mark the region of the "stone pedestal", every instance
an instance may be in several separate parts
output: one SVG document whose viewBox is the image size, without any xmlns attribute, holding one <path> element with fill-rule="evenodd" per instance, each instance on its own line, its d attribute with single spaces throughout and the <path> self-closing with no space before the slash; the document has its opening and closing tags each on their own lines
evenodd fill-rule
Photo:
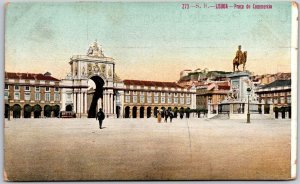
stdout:
<svg viewBox="0 0 300 184">
<path fill-rule="evenodd" d="M 229 118 L 232 119 L 247 119 L 248 109 L 248 96 L 249 98 L 249 102 L 252 104 L 258 105 L 259 103 L 257 100 L 257 96 L 255 93 L 255 88 L 254 84 L 250 81 L 250 74 L 246 72 L 235 72 L 227 76 L 231 79 L 230 80 L 231 86 L 230 93 L 227 99 L 223 100 L 220 104 L 229 104 Z M 238 110 L 233 108 L 238 108 L 233 106 L 235 105 L 240 105 L 240 106 Z M 258 110 L 257 108 L 253 109 L 253 105 L 249 107 L 253 110 Z M 252 89 L 248 92 L 247 90 L 248 88 Z M 258 114 L 254 115 L 257 116 Z"/>
</svg>

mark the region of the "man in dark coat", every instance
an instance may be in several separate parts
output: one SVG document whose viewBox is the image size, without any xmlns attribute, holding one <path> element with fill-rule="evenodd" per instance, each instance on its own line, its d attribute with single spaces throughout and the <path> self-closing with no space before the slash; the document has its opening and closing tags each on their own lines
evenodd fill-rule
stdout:
<svg viewBox="0 0 300 184">
<path fill-rule="evenodd" d="M 173 120 L 174 115 L 172 111 L 169 111 L 170 121 L 171 124 L 172 122 L 172 118 Z"/>
<path fill-rule="evenodd" d="M 96 120 L 100 121 L 99 122 L 99 128 L 102 129 L 102 123 L 105 118 L 105 115 L 101 108 L 100 108 L 98 113 L 96 115 Z"/>
<path fill-rule="evenodd" d="M 169 116 L 169 111 L 167 109 L 164 114 L 165 114 L 165 121 L 167 124 L 167 120 Z"/>
<path fill-rule="evenodd" d="M 180 118 L 182 119 L 184 115 L 183 111 L 180 111 Z"/>
</svg>

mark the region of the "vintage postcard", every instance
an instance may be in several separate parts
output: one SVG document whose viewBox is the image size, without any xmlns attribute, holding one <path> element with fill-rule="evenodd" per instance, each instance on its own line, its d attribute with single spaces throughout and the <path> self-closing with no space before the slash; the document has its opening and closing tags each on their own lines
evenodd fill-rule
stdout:
<svg viewBox="0 0 300 184">
<path fill-rule="evenodd" d="M 5 109 L 4 130 L 4 177 L 6 181 L 63 181 L 116 180 L 288 180 L 296 178 L 297 70 L 298 18 L 298 4 L 294 2 L 201 2 L 36 2 L 8 2 L 5 7 L 5 74 L 4 105 Z"/>
</svg>

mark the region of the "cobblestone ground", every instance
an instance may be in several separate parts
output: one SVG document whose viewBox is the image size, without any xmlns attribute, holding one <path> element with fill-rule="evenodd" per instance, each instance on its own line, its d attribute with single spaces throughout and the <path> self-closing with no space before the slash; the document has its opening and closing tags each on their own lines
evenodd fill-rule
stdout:
<svg viewBox="0 0 300 184">
<path fill-rule="evenodd" d="M 100 130 L 95 119 L 18 119 L 10 121 L 5 121 L 5 145 L 5 175 L 10 181 L 71 180 L 196 180 L 201 179 L 205 180 L 248 179 L 287 179 L 290 175 L 290 120 L 253 120 L 251 124 L 247 124 L 239 120 L 216 120 L 194 119 L 185 120 L 175 119 L 173 123 L 156 123 L 156 119 L 106 119 L 104 123 L 104 129 Z"/>
</svg>

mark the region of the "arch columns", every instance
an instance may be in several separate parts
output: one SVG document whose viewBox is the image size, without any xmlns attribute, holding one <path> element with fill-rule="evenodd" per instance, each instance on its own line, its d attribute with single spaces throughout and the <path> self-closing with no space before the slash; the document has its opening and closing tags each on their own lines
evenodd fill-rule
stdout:
<svg viewBox="0 0 300 184">
<path fill-rule="evenodd" d="M 110 117 L 115 115 L 116 111 L 115 113 L 116 103 L 113 96 L 113 90 L 109 89 L 110 90 L 105 89 L 103 92 L 103 110 L 106 115 Z"/>
<path fill-rule="evenodd" d="M 113 114 L 115 114 L 115 116 L 117 112 L 116 111 L 117 106 L 116 103 L 116 96 L 115 94 L 112 95 L 113 105 L 112 110 L 113 108 Z M 121 106 L 120 109 L 121 111 Z M 120 114 L 121 114 L 121 113 L 120 112 Z"/>
<path fill-rule="evenodd" d="M 79 112 L 81 117 L 82 117 L 86 118 L 87 116 L 87 110 L 88 112 L 87 103 L 87 92 L 88 91 L 84 90 L 81 89 L 79 96 L 80 96 L 78 101 L 80 102 L 80 112 Z"/>
<path fill-rule="evenodd" d="M 84 106 L 83 112 L 87 118 L 88 111 L 88 107 L 87 104 L 88 106 L 87 101 L 87 92 L 88 91 L 84 92 L 83 98 L 85 99 L 83 100 L 84 104 L 83 106 Z"/>
<path fill-rule="evenodd" d="M 73 98 L 73 110 L 76 114 L 77 119 L 78 118 L 87 117 L 88 110 L 87 97 L 87 90 L 85 89 L 80 89 L 76 88 L 78 89 L 74 89 Z"/>
<path fill-rule="evenodd" d="M 108 103 L 107 98 L 107 94 L 106 90 L 104 90 L 103 95 L 103 110 L 106 115 L 108 114 L 108 111 L 107 104 L 108 106 L 107 101 Z"/>
</svg>

